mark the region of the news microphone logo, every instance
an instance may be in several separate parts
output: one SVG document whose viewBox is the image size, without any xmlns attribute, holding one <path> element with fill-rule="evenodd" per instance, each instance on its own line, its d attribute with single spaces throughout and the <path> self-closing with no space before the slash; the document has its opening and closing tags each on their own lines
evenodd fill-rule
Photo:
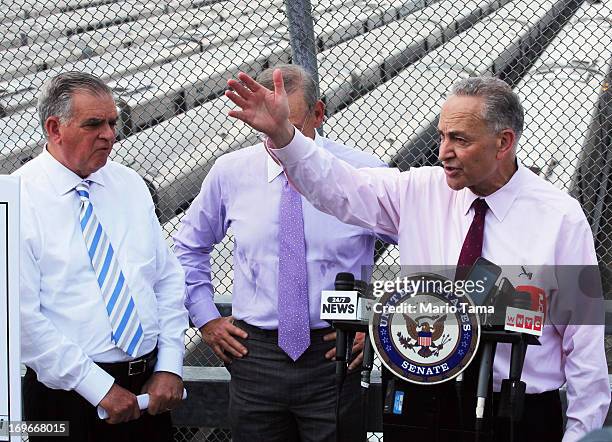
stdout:
<svg viewBox="0 0 612 442">
<path fill-rule="evenodd" d="M 530 334 L 537 336 L 541 336 L 544 319 L 544 314 L 541 312 L 516 308 L 514 307 L 508 307 L 506 310 L 506 320 L 503 328 L 508 331 Z"/>
<path fill-rule="evenodd" d="M 322 304 L 321 309 L 321 319 L 328 319 L 323 316 L 334 315 L 334 319 L 338 319 L 336 315 L 350 315 L 349 319 L 353 319 L 356 311 L 356 296 L 339 296 L 335 294 L 329 294 L 329 292 L 323 292 L 323 297 L 326 298 Z"/>
<path fill-rule="evenodd" d="M 355 291 L 323 291 L 321 298 L 321 310 L 320 318 L 326 320 L 353 320 L 357 319 L 356 317 L 358 298 L 358 293 Z"/>
</svg>

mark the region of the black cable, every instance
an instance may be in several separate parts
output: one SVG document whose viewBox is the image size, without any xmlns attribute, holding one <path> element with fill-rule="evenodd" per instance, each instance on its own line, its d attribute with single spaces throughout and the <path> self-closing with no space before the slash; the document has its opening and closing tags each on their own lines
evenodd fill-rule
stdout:
<svg viewBox="0 0 612 442">
<path fill-rule="evenodd" d="M 335 409 L 336 431 L 336 442 L 341 442 L 340 429 L 340 405 L 341 395 L 345 378 L 346 378 L 347 366 L 347 354 L 349 354 L 349 333 L 339 329 L 336 329 L 336 405 Z"/>
<path fill-rule="evenodd" d="M 336 430 L 336 442 L 341 442 L 340 431 L 340 401 L 343 384 L 343 382 L 337 385 L 336 402 L 335 412 Z"/>
</svg>

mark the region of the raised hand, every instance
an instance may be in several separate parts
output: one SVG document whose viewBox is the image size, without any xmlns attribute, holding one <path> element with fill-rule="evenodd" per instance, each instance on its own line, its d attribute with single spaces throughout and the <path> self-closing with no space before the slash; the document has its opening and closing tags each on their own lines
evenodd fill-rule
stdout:
<svg viewBox="0 0 612 442">
<path fill-rule="evenodd" d="M 232 89 L 225 92 L 226 97 L 242 109 L 229 111 L 229 116 L 239 119 L 258 131 L 266 134 L 272 141 L 275 147 L 283 147 L 289 143 L 293 137 L 295 127 L 288 121 L 289 111 L 288 102 L 281 71 L 277 69 L 273 72 L 274 91 L 265 88 L 244 72 L 237 75 L 240 81 L 233 79 L 228 80 L 228 86 Z"/>
</svg>

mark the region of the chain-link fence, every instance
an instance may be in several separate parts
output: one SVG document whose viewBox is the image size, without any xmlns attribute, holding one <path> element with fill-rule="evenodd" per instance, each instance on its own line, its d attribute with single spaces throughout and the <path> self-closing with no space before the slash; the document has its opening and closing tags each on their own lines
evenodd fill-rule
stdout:
<svg viewBox="0 0 612 442">
<path fill-rule="evenodd" d="M 612 173 L 612 105 L 611 101 L 612 7 L 611 1 L 545 0 L 312 0 L 310 12 L 303 0 L 220 0 L 63 0 L 52 2 L 37 0 L 2 0 L 0 31 L 0 173 L 10 173 L 41 151 L 44 141 L 35 110 L 36 93 L 45 80 L 62 71 L 74 70 L 91 72 L 107 80 L 116 93 L 120 114 L 113 159 L 137 170 L 148 183 L 169 240 L 185 210 L 199 190 L 203 178 L 219 155 L 257 143 L 257 135 L 243 124 L 226 117 L 231 106 L 223 96 L 227 79 L 242 71 L 254 75 L 275 64 L 295 60 L 318 72 L 320 94 L 326 104 L 325 135 L 373 154 L 399 169 L 437 163 L 437 124 L 439 109 L 451 84 L 464 77 L 482 75 L 496 76 L 510 83 L 522 99 L 526 112 L 525 130 L 517 152 L 521 162 L 558 187 L 578 197 L 592 225 L 604 277 L 612 260 Z M 230 235 L 215 249 L 213 274 L 217 294 L 232 295 L 232 239 Z M 207 349 L 194 329 L 187 336 L 186 365 L 220 365 L 218 359 Z M 177 440 L 229 440 L 228 432 L 216 429 L 178 428 Z M 397 247 L 377 249 L 378 262 L 386 265 L 399 264 Z M 606 294 L 612 293 L 610 282 L 605 283 Z"/>
</svg>

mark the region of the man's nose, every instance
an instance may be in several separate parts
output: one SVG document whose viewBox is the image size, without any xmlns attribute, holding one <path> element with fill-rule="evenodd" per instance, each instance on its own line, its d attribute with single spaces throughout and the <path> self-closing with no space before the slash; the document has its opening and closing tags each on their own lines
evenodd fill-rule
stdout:
<svg viewBox="0 0 612 442">
<path fill-rule="evenodd" d="M 452 144 L 447 140 L 441 140 L 439 143 L 439 153 L 438 157 L 440 161 L 444 161 L 454 157 L 454 150 Z"/>
<path fill-rule="evenodd" d="M 100 134 L 100 137 L 104 139 L 114 139 L 116 135 L 115 127 L 107 123 L 108 124 L 105 124 Z"/>
</svg>

